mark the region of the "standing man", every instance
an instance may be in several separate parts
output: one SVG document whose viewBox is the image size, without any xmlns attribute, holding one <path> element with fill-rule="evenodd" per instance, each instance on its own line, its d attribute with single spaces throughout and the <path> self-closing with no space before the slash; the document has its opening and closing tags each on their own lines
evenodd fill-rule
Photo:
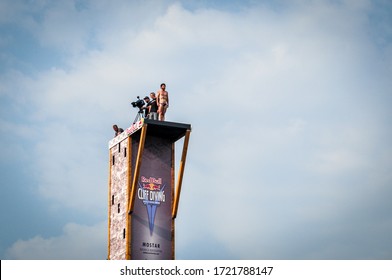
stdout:
<svg viewBox="0 0 392 280">
<path fill-rule="evenodd" d="M 158 120 L 158 105 L 156 100 L 156 96 L 154 92 L 151 92 L 150 95 L 151 101 L 149 102 L 150 108 L 149 114 L 149 118 L 154 120 Z"/>
<path fill-rule="evenodd" d="M 151 109 L 150 104 L 150 99 L 147 95 L 146 97 L 143 98 L 145 99 L 143 99 L 146 105 L 140 109 L 144 110 L 143 111 L 143 114 L 144 118 L 149 118 L 150 110 Z"/>
<path fill-rule="evenodd" d="M 168 92 L 166 91 L 166 87 L 165 83 L 162 83 L 159 90 L 157 92 L 156 99 L 157 97 L 158 109 L 159 120 L 164 122 L 165 118 L 165 115 L 166 111 L 169 106 L 169 101 Z"/>
</svg>

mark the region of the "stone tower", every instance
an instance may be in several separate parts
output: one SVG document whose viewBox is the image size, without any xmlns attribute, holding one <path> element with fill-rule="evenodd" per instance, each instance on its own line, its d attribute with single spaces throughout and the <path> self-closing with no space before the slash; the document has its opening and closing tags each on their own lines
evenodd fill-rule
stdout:
<svg viewBox="0 0 392 280">
<path fill-rule="evenodd" d="M 187 124 L 140 119 L 118 136 L 109 141 L 109 163 L 108 218 L 108 259 L 174 259 L 174 222 L 176 218 L 190 134 L 191 126 Z M 174 158 L 175 142 L 185 136 L 184 142 L 176 187 L 174 177 Z"/>
</svg>

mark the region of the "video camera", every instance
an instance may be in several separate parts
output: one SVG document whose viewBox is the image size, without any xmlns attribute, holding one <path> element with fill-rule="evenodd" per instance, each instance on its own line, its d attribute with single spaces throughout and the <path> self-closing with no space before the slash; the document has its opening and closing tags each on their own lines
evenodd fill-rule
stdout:
<svg viewBox="0 0 392 280">
<path fill-rule="evenodd" d="M 140 99 L 138 95 L 137 97 L 137 100 L 133 102 L 131 102 L 131 103 L 134 108 L 138 107 L 136 108 L 142 109 L 143 105 L 145 104 L 144 100 Z"/>
</svg>

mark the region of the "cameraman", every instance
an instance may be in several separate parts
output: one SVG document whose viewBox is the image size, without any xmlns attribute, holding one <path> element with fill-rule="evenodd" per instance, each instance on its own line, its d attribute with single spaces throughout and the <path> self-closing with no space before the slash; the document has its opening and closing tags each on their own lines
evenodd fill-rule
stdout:
<svg viewBox="0 0 392 280">
<path fill-rule="evenodd" d="M 146 105 L 141 108 L 142 111 L 143 109 L 143 114 L 144 118 L 149 118 L 150 112 L 151 107 L 149 103 L 150 103 L 150 98 L 147 96 L 143 98 L 144 101 Z"/>
<path fill-rule="evenodd" d="M 158 115 L 157 110 L 158 112 L 158 106 L 156 101 L 155 94 L 153 91 L 151 94 L 150 92 L 151 100 L 148 96 L 144 97 L 144 100 L 146 104 L 147 105 L 142 108 L 144 110 L 144 114 L 146 118 L 154 120 L 158 120 Z"/>
<path fill-rule="evenodd" d="M 156 99 L 155 93 L 153 92 L 150 93 L 151 101 L 147 104 L 149 107 L 149 119 L 156 120 L 158 120 L 158 112 L 157 114 L 158 109 L 158 105 Z"/>
</svg>

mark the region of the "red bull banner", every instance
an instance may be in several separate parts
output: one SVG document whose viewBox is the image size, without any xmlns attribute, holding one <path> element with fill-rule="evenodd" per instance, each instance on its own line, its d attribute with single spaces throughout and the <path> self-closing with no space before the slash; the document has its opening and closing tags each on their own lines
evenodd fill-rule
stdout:
<svg viewBox="0 0 392 280">
<path fill-rule="evenodd" d="M 131 259 L 140 260 L 152 260 L 173 259 L 174 255 L 174 238 L 172 214 L 173 178 L 174 173 L 173 168 L 173 145 L 171 141 L 167 139 L 150 136 L 145 140 L 142 162 L 140 169 L 140 175 L 138 179 L 135 201 L 134 210 L 131 216 L 131 246 L 130 255 Z M 133 139 L 132 150 L 132 162 L 135 163 L 139 144 L 139 139 Z"/>
</svg>

